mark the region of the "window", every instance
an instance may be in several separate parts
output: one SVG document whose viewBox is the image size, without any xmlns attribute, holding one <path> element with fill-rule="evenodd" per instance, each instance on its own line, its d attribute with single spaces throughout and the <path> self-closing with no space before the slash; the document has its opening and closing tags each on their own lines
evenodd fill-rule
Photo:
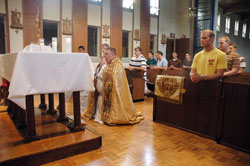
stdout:
<svg viewBox="0 0 250 166">
<path fill-rule="evenodd" d="M 157 48 L 156 44 L 157 40 L 157 35 L 150 34 L 150 51 L 154 53 L 156 52 Z"/>
<path fill-rule="evenodd" d="M 102 0 L 89 0 L 87 1 L 94 2 L 102 2 Z"/>
<path fill-rule="evenodd" d="M 122 57 L 127 58 L 129 57 L 129 54 L 131 54 L 130 50 L 131 52 L 132 35 L 131 31 L 129 31 L 123 30 L 122 35 Z"/>
<path fill-rule="evenodd" d="M 96 57 L 97 57 L 98 49 L 98 33 L 99 29 L 98 27 L 88 26 L 88 52 L 89 56 Z"/>
<path fill-rule="evenodd" d="M 5 17 L 0 15 L 0 54 L 5 54 L 7 51 L 6 46 L 6 42 L 5 27 Z"/>
<path fill-rule="evenodd" d="M 219 31 L 220 31 L 220 19 L 221 15 L 219 14 L 218 13 L 217 19 L 217 23 L 216 30 Z"/>
<path fill-rule="evenodd" d="M 134 4 L 133 0 L 123 0 L 123 8 L 132 9 L 133 9 L 133 2 Z"/>
<path fill-rule="evenodd" d="M 246 37 L 246 33 L 247 25 L 245 22 L 243 25 L 242 33 L 242 37 L 245 38 Z"/>
<path fill-rule="evenodd" d="M 225 31 L 225 33 L 229 33 L 230 31 L 230 17 L 226 17 Z"/>
<path fill-rule="evenodd" d="M 129 32 L 127 31 L 123 31 L 122 34 L 122 57 L 128 57 L 129 49 L 128 50 L 129 44 Z"/>
<path fill-rule="evenodd" d="M 59 32 L 58 29 L 59 26 L 58 25 L 59 23 L 55 21 L 44 20 L 43 23 L 43 31 L 44 43 L 45 45 L 49 45 L 53 48 L 55 45 L 55 49 L 58 51 L 59 51 L 59 47 L 61 45 L 57 43 L 60 43 L 58 42 L 59 40 L 58 35 L 59 37 L 58 32 Z M 52 44 L 52 38 L 54 37 L 58 39 L 54 42 L 57 44 L 53 45 L 52 46 L 53 42 Z M 57 50 L 56 48 L 57 46 Z"/>
<path fill-rule="evenodd" d="M 239 20 L 237 20 L 235 21 L 234 34 L 236 36 L 238 36 L 239 26 Z"/>
<path fill-rule="evenodd" d="M 150 14 L 155 15 L 157 15 L 158 17 L 159 11 L 159 0 L 150 0 Z"/>
<path fill-rule="evenodd" d="M 102 0 L 88 0 L 88 2 L 94 4 L 99 5 L 103 4 L 102 3 L 101 4 Z"/>
</svg>

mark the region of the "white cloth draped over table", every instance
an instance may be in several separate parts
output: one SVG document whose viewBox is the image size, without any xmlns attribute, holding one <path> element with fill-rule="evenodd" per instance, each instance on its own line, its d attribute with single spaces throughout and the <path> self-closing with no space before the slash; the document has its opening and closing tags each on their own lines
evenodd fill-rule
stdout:
<svg viewBox="0 0 250 166">
<path fill-rule="evenodd" d="M 2 78 L 3 78 L 9 81 L 10 82 L 12 76 L 13 70 L 15 63 L 17 55 L 17 53 L 10 53 L 8 54 L 4 54 L 0 55 L 0 78 L 1 82 L 0 80 L 1 86 L 2 82 L 1 84 Z"/>
<path fill-rule="evenodd" d="M 86 90 L 87 91 L 93 91 L 94 89 L 93 81 L 94 77 L 94 68 L 92 63 L 87 53 L 51 53 L 29 52 L 18 52 L 12 76 L 10 83 L 9 94 L 8 98 L 22 108 L 26 110 L 25 100 L 25 96 L 28 95 L 41 94 L 80 91 Z"/>
</svg>

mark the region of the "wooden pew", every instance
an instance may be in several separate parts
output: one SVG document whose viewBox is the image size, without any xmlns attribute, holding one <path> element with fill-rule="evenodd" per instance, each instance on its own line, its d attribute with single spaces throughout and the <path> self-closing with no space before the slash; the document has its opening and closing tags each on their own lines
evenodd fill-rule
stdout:
<svg viewBox="0 0 250 166">
<path fill-rule="evenodd" d="M 215 138 L 216 134 L 217 115 L 219 111 L 220 98 L 221 94 L 221 82 L 217 80 L 213 81 L 201 82 L 197 84 L 192 83 L 189 78 L 185 78 L 184 87 L 187 90 L 183 97 L 183 104 L 181 105 L 174 104 L 159 100 L 157 100 L 157 96 L 154 97 L 154 109 L 153 120 L 159 122 L 163 123 L 179 128 L 190 131 L 197 134 L 211 138 Z"/>
<path fill-rule="evenodd" d="M 144 100 L 144 95 L 145 81 L 143 77 L 144 75 L 144 71 L 140 70 L 134 70 L 132 71 L 126 68 L 125 69 L 127 78 L 131 94 L 132 94 L 132 97 L 133 101 L 139 101 Z"/>
<path fill-rule="evenodd" d="M 219 143 L 230 146 L 249 153 L 250 151 L 250 85 L 250 73 L 243 73 L 236 76 L 227 77 L 222 80 L 204 81 L 195 84 L 191 82 L 187 72 L 185 77 L 184 88 L 186 92 L 183 97 L 183 105 L 178 105 L 158 100 L 156 96 L 154 98 L 154 103 L 153 120 L 162 123 L 192 132 L 215 140 Z M 177 71 L 179 75 L 181 71 Z M 171 71 L 173 75 L 175 73 Z"/>
<path fill-rule="evenodd" d="M 250 72 L 246 72 L 238 75 L 225 78 L 223 82 L 224 99 L 220 124 L 221 127 L 219 131 L 220 131 L 219 139 L 221 144 L 227 145 L 250 153 Z"/>
</svg>

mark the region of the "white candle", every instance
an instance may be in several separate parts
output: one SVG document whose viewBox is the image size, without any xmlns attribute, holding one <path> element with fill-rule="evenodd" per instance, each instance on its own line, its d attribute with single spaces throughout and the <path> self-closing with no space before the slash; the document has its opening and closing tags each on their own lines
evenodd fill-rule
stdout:
<svg viewBox="0 0 250 166">
<path fill-rule="evenodd" d="M 70 36 L 69 35 L 66 39 L 66 52 L 72 52 L 72 37 Z"/>
<path fill-rule="evenodd" d="M 52 37 L 52 46 L 53 52 L 57 52 L 57 38 L 56 37 Z"/>
</svg>

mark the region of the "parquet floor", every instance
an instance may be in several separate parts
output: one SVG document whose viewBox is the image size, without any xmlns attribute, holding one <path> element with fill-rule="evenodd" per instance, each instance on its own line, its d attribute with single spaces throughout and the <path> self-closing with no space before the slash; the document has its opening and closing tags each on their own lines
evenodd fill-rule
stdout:
<svg viewBox="0 0 250 166">
<path fill-rule="evenodd" d="M 87 124 L 87 129 L 92 130 L 102 136 L 103 145 L 100 149 L 81 154 L 43 165 L 46 166 L 68 166 L 72 165 L 87 166 L 250 166 L 250 154 L 245 153 L 219 144 L 212 140 L 198 136 L 194 134 L 158 123 L 152 121 L 153 103 L 152 98 L 146 98 L 144 102 L 135 103 L 137 111 L 141 111 L 146 118 L 138 124 L 134 125 L 110 126 L 99 124 L 90 119 Z M 66 104 L 66 109 L 68 115 L 72 114 L 72 112 L 67 110 L 72 110 L 72 99 L 70 102 Z M 35 98 L 36 105 L 39 103 L 39 98 Z"/>
</svg>

